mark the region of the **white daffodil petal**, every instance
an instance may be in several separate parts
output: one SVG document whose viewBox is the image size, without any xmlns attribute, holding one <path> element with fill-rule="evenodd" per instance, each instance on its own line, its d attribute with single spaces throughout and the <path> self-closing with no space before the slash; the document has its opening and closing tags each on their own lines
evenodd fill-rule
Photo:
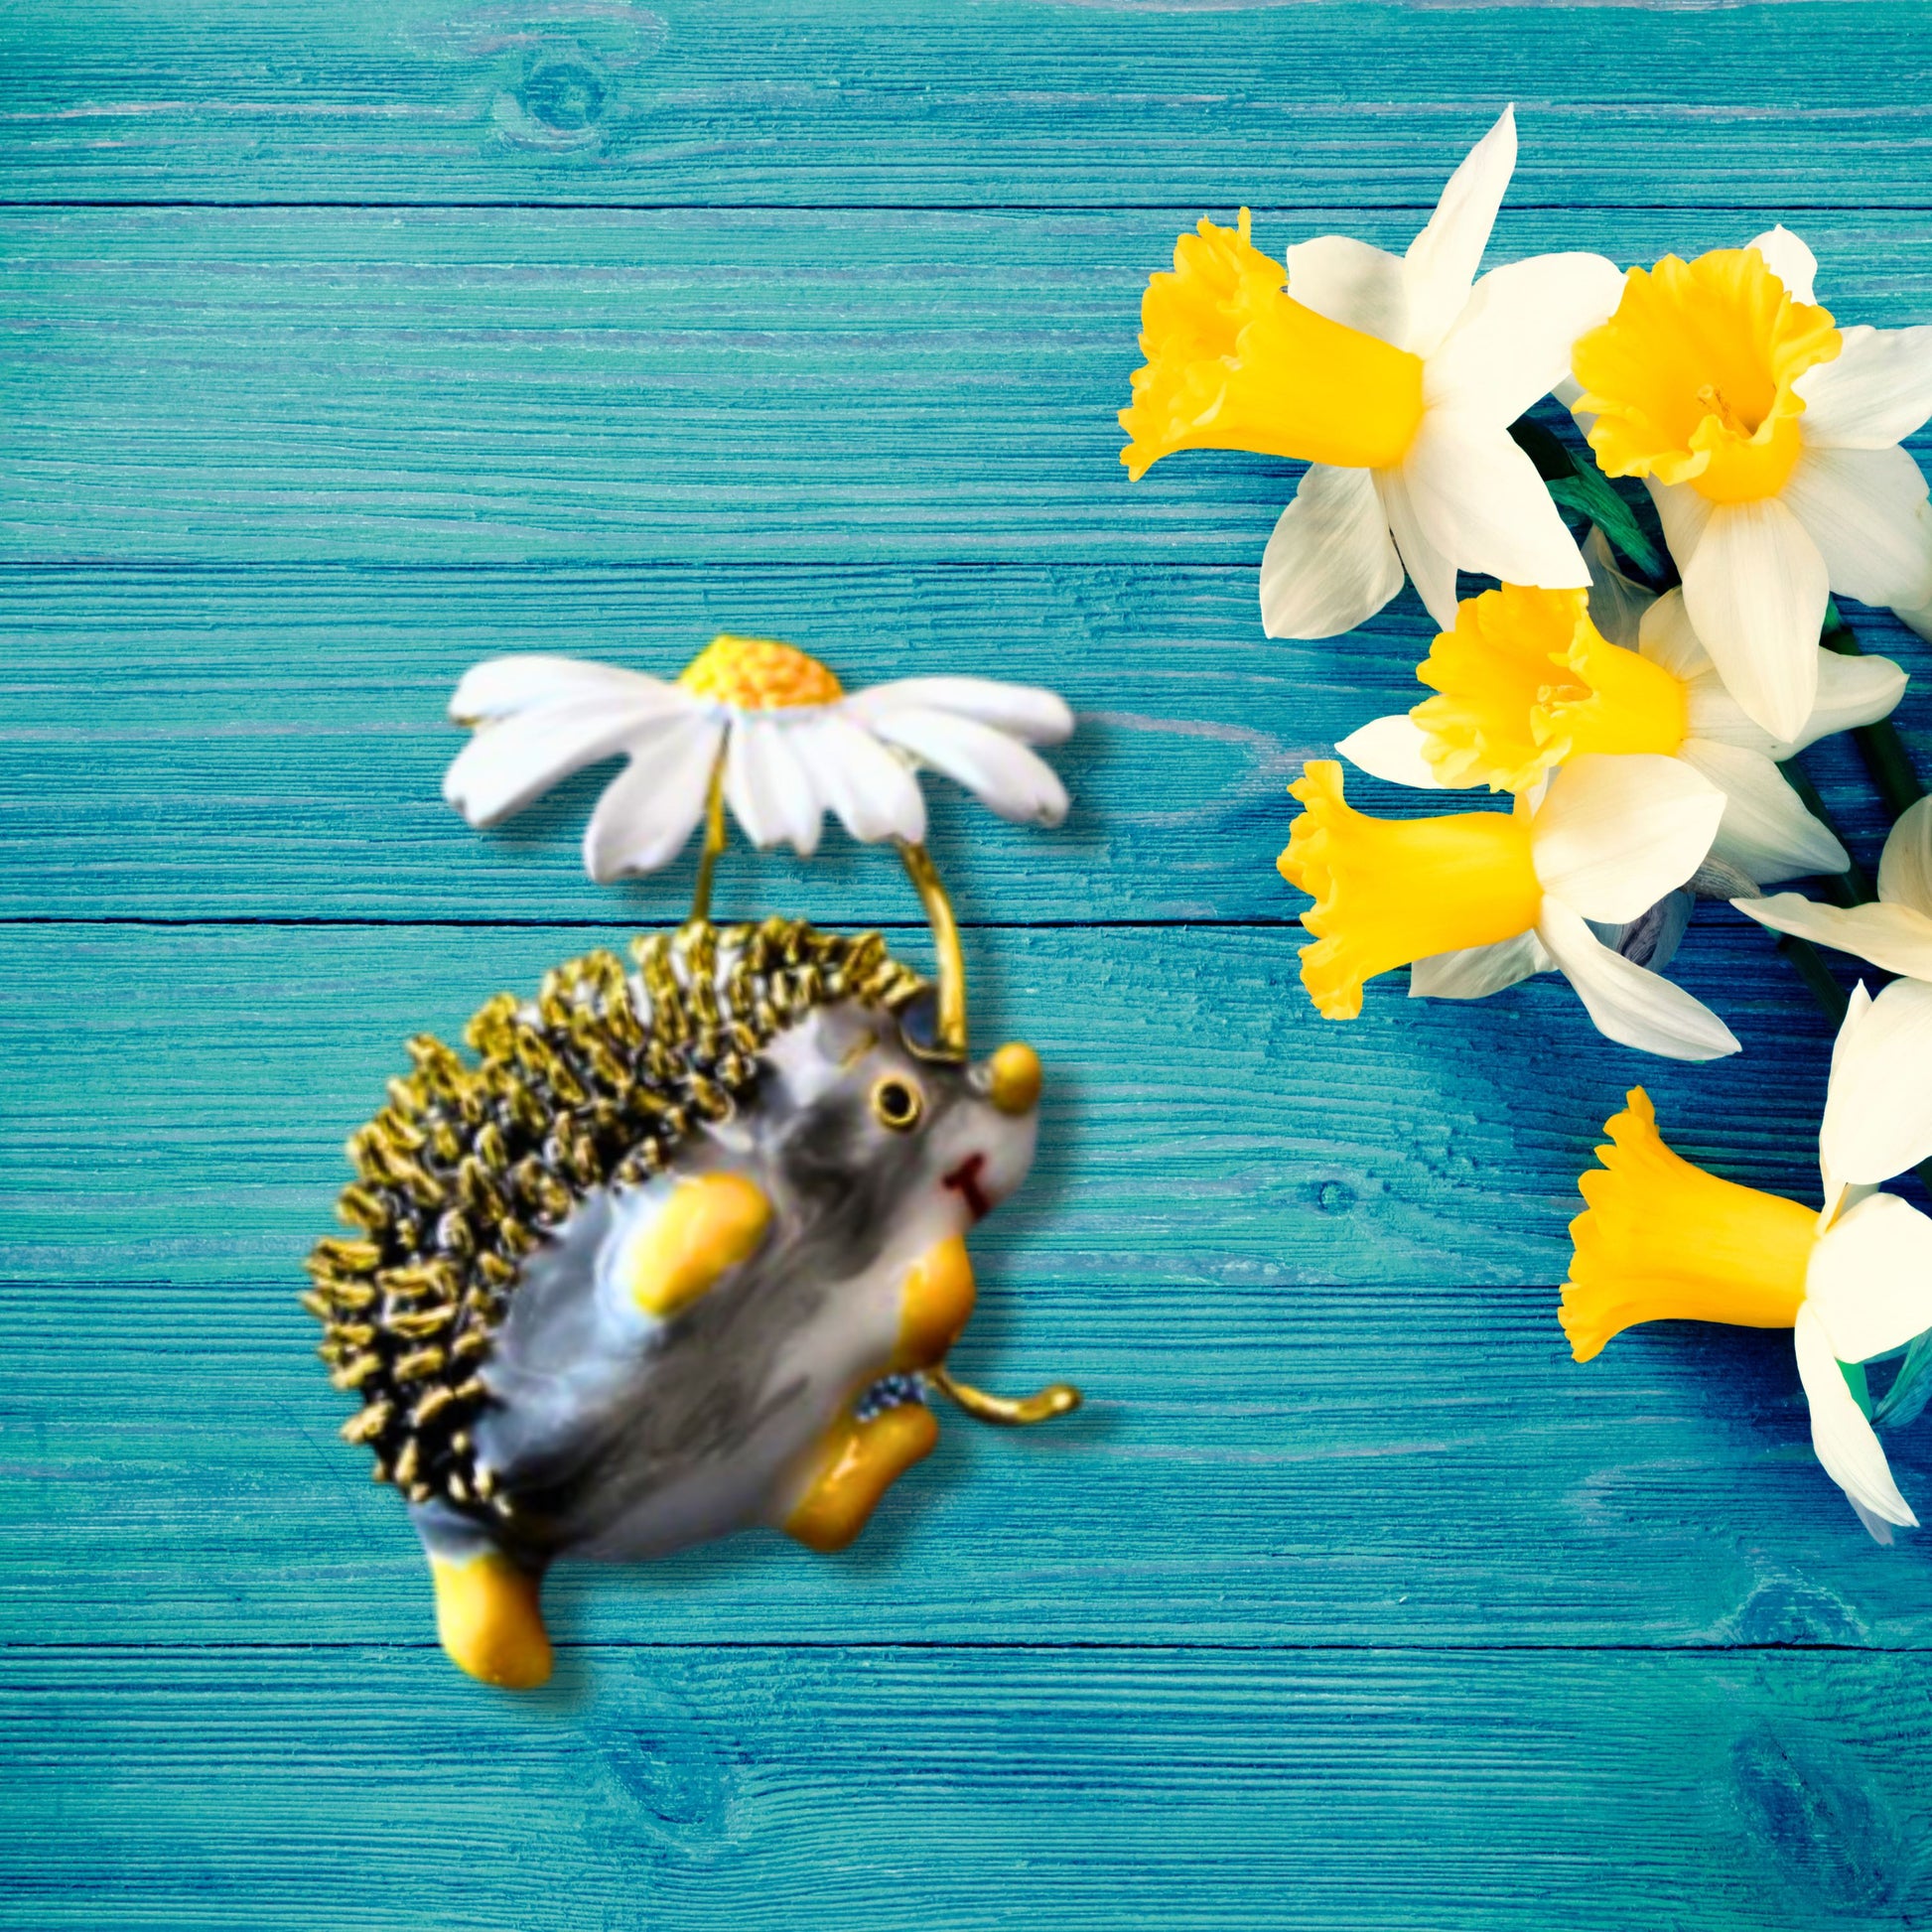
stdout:
<svg viewBox="0 0 1932 1932">
<path fill-rule="evenodd" d="M 852 836 L 868 843 L 896 837 L 913 843 L 924 840 L 926 819 L 922 795 L 910 768 L 867 730 L 833 710 L 824 710 L 792 728 L 792 748 L 813 776 L 818 795 L 835 812 Z"/>
<path fill-rule="evenodd" d="M 1910 908 L 1932 919 L 1932 795 L 1912 804 L 1895 822 L 1882 850 L 1876 886 L 1881 900 Z"/>
<path fill-rule="evenodd" d="M 839 708 L 849 717 L 869 723 L 906 706 L 945 712 L 969 718 L 1031 744 L 1055 744 L 1067 739 L 1076 727 L 1073 713 L 1063 699 L 1049 689 L 969 676 L 943 675 L 905 678 L 865 689 L 840 701 Z"/>
<path fill-rule="evenodd" d="M 1265 634 L 1279 638 L 1312 639 L 1345 633 L 1382 609 L 1401 590 L 1404 573 L 1370 472 L 1311 464 L 1302 479 L 1294 499 L 1280 517 L 1266 547 L 1260 570 L 1259 593 Z"/>
<path fill-rule="evenodd" d="M 1433 411 L 1427 415 L 1401 466 L 1417 517 L 1428 540 L 1459 568 L 1494 576 L 1506 583 L 1550 589 L 1588 588 L 1588 568 L 1531 461 L 1503 429 L 1468 412 Z"/>
<path fill-rule="evenodd" d="M 1932 642 L 1932 598 L 1928 598 L 1924 603 L 1894 607 L 1895 615 L 1920 637 Z"/>
<path fill-rule="evenodd" d="M 1868 903 L 1845 908 L 1823 904 L 1794 894 L 1780 894 L 1761 898 L 1731 900 L 1734 906 L 1765 926 L 1856 955 L 1884 970 L 1922 980 L 1932 980 L 1932 917 L 1902 904 Z"/>
<path fill-rule="evenodd" d="M 1577 911 L 1546 897 L 1536 932 L 1578 995 L 1600 1033 L 1624 1045 L 1672 1058 L 1703 1061 L 1737 1051 L 1740 1044 L 1720 1018 L 1682 989 L 1602 945 Z"/>
<path fill-rule="evenodd" d="M 1624 277 L 1606 257 L 1587 253 L 1538 255 L 1495 269 L 1474 284 L 1469 301 L 1424 368 L 1424 396 L 1427 407 L 1466 412 L 1498 425 L 1508 425 L 1540 399 L 1569 371 L 1572 347 L 1579 336 L 1608 319 L 1618 305 Z"/>
<path fill-rule="evenodd" d="M 1642 621 L 1657 600 L 1654 594 L 1618 569 L 1604 531 L 1592 523 L 1581 547 L 1590 576 L 1587 616 L 1606 640 L 1626 648 L 1640 648 Z"/>
<path fill-rule="evenodd" d="M 1925 513 L 1928 485 L 1912 457 L 1901 449 L 1817 449 L 1805 447 L 1781 498 L 1816 545 L 1834 591 L 1874 606 L 1911 605 L 1932 594 L 1932 518 Z"/>
<path fill-rule="evenodd" d="M 1830 1143 L 1821 1131 L 1820 1142 L 1820 1166 L 1823 1202 L 1818 1224 L 1821 1231 L 1830 1227 L 1840 1215 L 1875 1189 L 1871 1182 L 1855 1187 L 1833 1168 Z M 1846 1013 L 1834 1040 L 1831 1077 L 1835 1080 L 1842 1064 L 1848 1064 L 1853 1053 L 1856 1035 L 1874 1002 L 1862 978 L 1850 994 Z"/>
<path fill-rule="evenodd" d="M 1708 527 L 1715 506 L 1690 484 L 1665 484 L 1648 476 L 1643 481 L 1657 510 L 1669 550 L 1682 574 Z"/>
<path fill-rule="evenodd" d="M 513 815 L 579 769 L 615 756 L 634 742 L 650 739 L 696 711 L 665 713 L 651 707 L 639 710 L 610 696 L 575 696 L 482 725 L 445 772 L 442 795 L 474 826 L 486 829 Z"/>
<path fill-rule="evenodd" d="M 1820 1135 L 1821 1168 L 1836 1180 L 1852 1184 L 1878 1183 L 1895 1176 L 1932 1155 L 1932 984 L 1901 978 L 1886 986 L 1855 1024 L 1849 1016 L 1837 1046 Z"/>
<path fill-rule="evenodd" d="M 586 831 L 583 848 L 586 871 L 598 884 L 655 871 L 678 855 L 704 813 L 724 726 L 721 718 L 697 714 L 667 724 L 636 751 L 631 761 L 604 792 Z"/>
<path fill-rule="evenodd" d="M 1288 293 L 1297 302 L 1337 323 L 1396 345 L 1404 346 L 1410 319 L 1404 259 L 1345 235 L 1323 235 L 1287 249 Z"/>
<path fill-rule="evenodd" d="M 1821 1318 L 1836 1359 L 1862 1363 L 1902 1346 L 1932 1326 L 1932 1221 L 1894 1194 L 1872 1193 L 1844 1214 L 1814 1245 L 1807 1273 L 1806 1298 Z"/>
<path fill-rule="evenodd" d="M 1715 784 L 1678 759 L 1652 754 L 1616 756 L 1587 755 L 1574 758 L 1558 772 L 1532 822 L 1532 855 L 1537 876 L 1547 893 L 1587 918 L 1620 925 L 1633 919 L 1692 877 L 1708 854 L 1725 811 L 1725 795 Z"/>
<path fill-rule="evenodd" d="M 1841 354 L 1802 373 L 1793 385 L 1806 404 L 1802 425 L 1806 447 L 1879 450 L 1900 443 L 1932 416 L 1932 326 L 1881 331 L 1858 324 L 1841 330 Z"/>
<path fill-rule="evenodd" d="M 728 747 L 725 785 L 726 799 L 734 817 L 756 844 L 767 848 L 789 841 L 802 858 L 812 856 L 818 843 L 824 813 L 812 776 L 793 750 L 783 713 L 746 713 L 733 720 Z"/>
<path fill-rule="evenodd" d="M 1756 237 L 1747 245 L 1758 250 L 1771 272 L 1778 277 L 1794 301 L 1808 305 L 1814 304 L 1816 259 L 1809 247 L 1791 231 L 1779 224 Z"/>
<path fill-rule="evenodd" d="M 1470 1001 L 1486 997 L 1537 974 L 1553 970 L 1555 963 L 1533 930 L 1500 942 L 1431 956 L 1412 963 L 1409 996 Z"/>
<path fill-rule="evenodd" d="M 1415 788 L 1444 789 L 1424 754 L 1427 736 L 1408 714 L 1395 714 L 1374 720 L 1336 744 L 1336 753 L 1371 775 L 1393 783 Z"/>
<path fill-rule="evenodd" d="M 1465 305 L 1516 161 L 1517 143 L 1513 107 L 1508 107 L 1448 181 L 1430 221 L 1406 250 L 1405 265 L 1410 311 L 1409 336 L 1403 346 L 1425 357 L 1434 350 Z"/>
<path fill-rule="evenodd" d="M 1818 659 L 1818 689 L 1811 717 L 1790 752 L 1780 751 L 1779 756 L 1787 756 L 1831 735 L 1887 717 L 1903 696 L 1908 681 L 1906 672 L 1893 659 L 1877 656 L 1847 656 L 1821 648 Z"/>
<path fill-rule="evenodd" d="M 1818 639 L 1828 595 L 1827 569 L 1816 545 L 1791 511 L 1775 498 L 1718 506 L 1684 569 L 1684 594 L 1691 621 L 1725 683 L 1747 715 L 1778 739 L 1794 740 L 1810 716 L 1816 693 Z"/>
<path fill-rule="evenodd" d="M 461 680 L 449 703 L 449 717 L 458 724 L 501 717 L 578 698 L 622 702 L 633 712 L 688 707 L 689 697 L 673 684 L 617 666 L 541 653 L 524 653 L 487 660 L 471 668 Z"/>
<path fill-rule="evenodd" d="M 1856 1504 L 1890 1523 L 1912 1527 L 1918 1521 L 1894 1485 L 1877 1437 L 1847 1386 L 1823 1323 L 1814 1310 L 1801 1305 L 1793 1331 L 1797 1363 L 1809 1404 L 1814 1450 L 1826 1471 Z"/>
<path fill-rule="evenodd" d="M 1641 654 L 1686 681 L 1697 678 L 1715 668 L 1690 620 L 1681 589 L 1674 588 L 1656 599 L 1641 615 L 1637 646 Z"/>
<path fill-rule="evenodd" d="M 1374 484 L 1390 532 L 1409 577 L 1431 618 L 1444 629 L 1453 628 L 1456 616 L 1456 570 L 1454 562 L 1438 549 L 1425 533 L 1417 514 L 1412 491 L 1401 470 L 1372 472 Z"/>
<path fill-rule="evenodd" d="M 1850 866 L 1849 856 L 1835 835 L 1810 812 L 1771 759 L 1757 751 L 1688 738 L 1678 755 L 1725 793 L 1725 811 L 1712 847 L 1712 856 L 1740 870 L 1761 887 L 1799 878 L 1843 873 Z"/>
<path fill-rule="evenodd" d="M 875 724 L 876 733 L 957 781 L 996 813 L 1013 821 L 1053 826 L 1063 822 L 1070 802 L 1058 778 L 1037 755 L 1012 738 L 978 722 L 939 711 L 908 708 L 893 712 Z"/>
</svg>

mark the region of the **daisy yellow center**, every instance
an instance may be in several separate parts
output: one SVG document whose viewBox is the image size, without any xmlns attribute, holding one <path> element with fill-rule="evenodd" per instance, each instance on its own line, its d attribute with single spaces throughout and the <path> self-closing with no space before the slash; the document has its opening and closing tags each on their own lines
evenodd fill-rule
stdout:
<svg viewBox="0 0 1932 1932">
<path fill-rule="evenodd" d="M 1486 783 L 1496 790 L 1525 791 L 1571 756 L 1585 753 L 1676 755 L 1688 732 L 1688 695 L 1684 682 L 1663 667 L 1604 638 L 1587 617 L 1587 593 L 1506 586 L 1460 603 L 1453 630 L 1439 634 L 1417 677 L 1440 694 L 1415 706 L 1410 717 L 1426 734 L 1424 753 L 1441 783 L 1452 787 Z"/>
<path fill-rule="evenodd" d="M 1290 791 L 1305 807 L 1277 864 L 1285 880 L 1315 898 L 1302 922 L 1317 941 L 1300 951 L 1302 979 L 1319 1013 L 1332 1020 L 1358 1016 L 1364 982 L 1375 975 L 1432 955 L 1509 939 L 1532 928 L 1540 913 L 1543 895 L 1533 861 L 1528 813 L 1472 813 L 1400 821 L 1381 820 L 1357 812 L 1343 799 L 1341 766 L 1332 760 L 1313 760 Z"/>
<path fill-rule="evenodd" d="M 1630 269 L 1618 308 L 1609 320 L 1580 339 L 1573 351 L 1573 370 L 1584 391 L 1574 409 L 1596 418 L 1587 440 L 1610 476 L 1653 476 L 1665 483 L 1689 483 L 1713 502 L 1731 503 L 1776 496 L 1788 482 L 1803 446 L 1799 420 L 1806 405 L 1793 386 L 1803 372 L 1840 354 L 1841 339 L 1828 310 L 1794 300 L 1756 248 L 1712 251 L 1689 263 L 1667 256 L 1651 270 Z"/>
<path fill-rule="evenodd" d="M 1756 1327 L 1792 1327 L 1805 1295 L 1807 1267 L 1817 1237 L 1818 1215 L 1795 1201 L 1725 1180 L 1682 1159 L 1661 1140 L 1647 1094 L 1632 1089 L 1626 1110 L 1605 1124 L 1611 1145 L 1596 1150 L 1601 1167 L 1583 1175 L 1579 1184 L 1588 1207 L 1570 1224 L 1575 1250 L 1560 1316 L 1577 1360 L 1591 1359 L 1611 1336 L 1634 1324 L 1662 1318 L 1685 1318 Z"/>
<path fill-rule="evenodd" d="M 843 695 L 843 686 L 832 671 L 812 656 L 780 641 L 720 634 L 685 669 L 677 682 L 686 690 L 748 711 L 831 704 Z"/>
<path fill-rule="evenodd" d="M 1188 448 L 1230 449 L 1353 468 L 1383 468 L 1401 461 L 1423 418 L 1422 359 L 1373 337 L 1329 320 L 1285 294 L 1286 268 L 1251 245 L 1248 210 L 1233 231 L 1202 218 L 1197 232 L 1177 239 L 1173 273 L 1155 273 L 1144 296 L 1140 344 L 1148 363 L 1133 375 L 1134 400 L 1118 418 L 1132 439 L 1120 458 L 1136 481 L 1161 457 Z"/>
</svg>

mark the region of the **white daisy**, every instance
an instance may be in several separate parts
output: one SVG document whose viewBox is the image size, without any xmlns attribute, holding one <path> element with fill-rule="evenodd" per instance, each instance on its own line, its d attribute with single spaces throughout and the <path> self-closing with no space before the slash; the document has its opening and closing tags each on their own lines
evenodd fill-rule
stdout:
<svg viewBox="0 0 1932 1932">
<path fill-rule="evenodd" d="M 860 841 L 923 842 L 927 815 L 916 773 L 923 766 L 944 772 L 1008 820 L 1056 825 L 1069 808 L 1058 776 L 1028 747 L 1060 742 L 1073 731 L 1073 715 L 1059 696 L 1039 688 L 966 676 L 910 677 L 850 694 L 821 662 L 785 643 L 720 634 L 673 683 L 605 664 L 538 654 L 491 659 L 466 673 L 451 701 L 451 717 L 477 733 L 446 773 L 443 795 L 477 828 L 498 824 L 584 766 L 623 754 L 627 765 L 605 790 L 584 837 L 585 868 L 599 883 L 657 870 L 675 858 L 704 817 L 715 787 L 746 835 L 760 848 L 789 842 L 802 857 L 813 854 L 828 810 Z"/>
</svg>

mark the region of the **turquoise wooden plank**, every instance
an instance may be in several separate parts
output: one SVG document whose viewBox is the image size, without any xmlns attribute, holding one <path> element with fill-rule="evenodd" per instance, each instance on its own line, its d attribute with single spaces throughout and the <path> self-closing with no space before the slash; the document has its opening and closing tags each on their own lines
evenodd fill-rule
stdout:
<svg viewBox="0 0 1932 1932">
<path fill-rule="evenodd" d="M 1253 568 L 1291 488 L 1289 465 L 1240 455 L 1193 453 L 1127 483 L 1115 415 L 1130 393 L 1141 287 L 1202 207 L 1193 206 L 1092 213 L 741 212 L 562 210 L 18 209 L 0 215 L 10 352 L 0 367 L 0 559 L 15 561 L 755 564 L 802 569 L 833 562 L 1210 563 Z M 1821 255 L 1821 293 L 1847 319 L 1900 325 L 1932 313 L 1932 215 L 1796 213 L 1780 201 L 1745 212 L 1505 210 L 1496 254 L 1596 246 L 1625 259 L 1741 241 L 1787 211 Z M 1329 208 L 1258 220 L 1266 245 L 1335 226 L 1402 244 L 1416 217 Z"/>
<path fill-rule="evenodd" d="M 0 916 L 652 920 L 688 903 L 690 865 L 615 893 L 584 878 L 577 849 L 603 769 L 493 836 L 480 838 L 440 801 L 440 774 L 461 740 L 442 720 L 451 689 L 466 666 L 503 650 L 563 650 L 670 673 L 715 629 L 770 630 L 822 651 L 854 685 L 950 665 L 1058 684 L 1082 715 L 1074 741 L 1051 754 L 1076 801 L 1069 825 L 1051 835 L 1005 825 L 933 780 L 934 841 L 967 920 L 1282 919 L 1300 904 L 1273 868 L 1295 810 L 1284 789 L 1303 763 L 1371 716 L 1411 705 L 1433 627 L 1411 595 L 1353 635 L 1307 644 L 1261 637 L 1251 569 L 1054 568 L 409 572 L 312 570 L 10 572 L 0 602 L 0 651 L 15 668 L 0 734 Z M 893 862 L 856 853 L 834 832 L 812 864 L 742 854 L 724 872 L 726 900 L 835 919 L 905 921 L 917 908 Z M 1856 849 L 1873 861 L 1884 831 L 1874 793 L 1849 746 L 1821 746 L 1807 760 Z M 1865 643 L 1924 673 L 1929 654 L 1894 619 L 1854 610 Z M 1383 811 L 1439 808 L 1356 777 L 1350 794 Z M 1905 709 L 1907 736 L 1932 770 L 1917 693 Z"/>
<path fill-rule="evenodd" d="M 1704 1069 L 1650 1061 L 1593 1040 L 1560 985 L 1539 985 L 1472 1012 L 1374 989 L 1362 1023 L 1319 1022 L 1292 984 L 1292 931 L 1001 932 L 972 935 L 988 1040 L 1023 1032 L 1050 1069 L 1040 1162 L 1029 1185 L 975 1236 L 988 1298 L 961 1358 L 968 1372 L 1010 1386 L 1070 1374 L 1090 1387 L 1092 1408 L 1061 1431 L 1017 1439 L 950 1424 L 939 1453 L 897 1492 L 878 1534 L 842 1563 L 744 1542 L 626 1576 L 567 1571 L 557 1583 L 558 1625 L 574 1639 L 1008 1641 L 1494 1643 L 1924 1642 L 1926 1547 L 1871 1547 L 1814 1461 L 1786 1337 L 1675 1327 L 1623 1339 L 1587 1368 L 1569 1363 L 1554 1315 L 1578 1174 L 1626 1084 L 1643 1079 L 1683 1151 L 1750 1182 L 1808 1195 L 1826 1037 L 1755 931 L 1729 920 L 1695 930 L 1686 981 L 1733 1020 L 1747 1054 Z M 455 1027 L 475 997 L 521 982 L 594 936 L 581 930 L 48 927 L 0 933 L 11 1106 L 0 1147 L 0 1248 L 12 1279 L 0 1302 L 8 1479 L 0 1492 L 7 1637 L 15 1641 L 417 1641 L 428 1629 L 427 1582 L 400 1508 L 333 1434 L 348 1405 L 328 1389 L 293 1290 L 344 1172 L 339 1144 L 371 1104 L 407 1031 Z M 1907 1493 L 1932 1494 L 1932 1445 L 1905 1436 L 1895 1461 Z"/>
<path fill-rule="evenodd" d="M 42 0 L 10 10 L 0 42 L 0 167 L 10 199 L 528 201 L 849 205 L 1124 204 L 1173 199 L 1427 204 L 1484 119 L 1514 97 L 1526 136 L 1521 199 L 1552 205 L 1725 203 L 1923 207 L 1932 15 L 1916 0 L 1737 7 L 1633 4 L 1522 10 L 1477 4 L 1228 8 L 992 4 L 626 4 L 624 0 L 482 8 L 344 0 L 291 17 L 272 0 L 161 12 L 122 0 L 57 7 Z"/>
<path fill-rule="evenodd" d="M 1077 1929 L 1156 1924 L 1179 1932 L 1542 1932 L 1555 1923 L 1585 1931 L 1816 1932 L 1922 1924 L 1932 1887 L 1919 1848 L 1930 1823 L 1921 1750 L 1931 1685 L 1925 1660 L 1775 1651 L 1753 1655 L 1476 1655 L 867 1650 L 600 1651 L 567 1659 L 560 1684 L 529 1703 L 490 1697 L 421 1652 L 359 1647 L 337 1650 L 14 1653 L 2 1673 L 11 1830 L 0 1844 L 0 1923 L 22 1928 L 127 1926 L 150 1932 L 579 1932 L 586 1926 L 1005 1929 L 1032 1920 Z"/>
</svg>

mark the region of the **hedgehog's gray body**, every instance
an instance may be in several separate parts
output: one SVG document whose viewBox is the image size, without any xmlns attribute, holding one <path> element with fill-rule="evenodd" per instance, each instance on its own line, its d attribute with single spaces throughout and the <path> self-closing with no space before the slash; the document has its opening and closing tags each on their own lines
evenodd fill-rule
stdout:
<svg viewBox="0 0 1932 1932">
<path fill-rule="evenodd" d="M 693 927 L 640 944 L 634 975 L 606 953 L 558 969 L 533 1005 L 499 997 L 471 1023 L 474 1068 L 434 1040 L 412 1042 L 417 1074 L 391 1086 L 391 1106 L 349 1142 L 361 1175 L 343 1204 L 365 1238 L 318 1245 L 312 1306 L 330 1325 L 323 1353 L 365 1404 L 345 1433 L 375 1449 L 378 1474 L 403 1486 L 439 1571 L 446 1645 L 484 1676 L 450 1637 L 443 1569 L 500 1556 L 532 1574 L 564 1549 L 619 1559 L 654 1555 L 758 1521 L 787 1523 L 826 1470 L 826 1444 L 879 1412 L 921 1397 L 916 1369 L 936 1366 L 958 1323 L 934 1340 L 915 1337 L 908 1282 L 1023 1178 L 1034 1152 L 1033 1102 L 993 1104 L 988 1068 L 941 1062 L 910 1044 L 900 1024 L 924 984 L 870 935 L 851 941 L 776 919 L 757 928 Z M 690 1272 L 667 1221 L 708 1189 L 757 1206 L 756 1237 L 664 1300 L 664 1278 Z"/>
</svg>

